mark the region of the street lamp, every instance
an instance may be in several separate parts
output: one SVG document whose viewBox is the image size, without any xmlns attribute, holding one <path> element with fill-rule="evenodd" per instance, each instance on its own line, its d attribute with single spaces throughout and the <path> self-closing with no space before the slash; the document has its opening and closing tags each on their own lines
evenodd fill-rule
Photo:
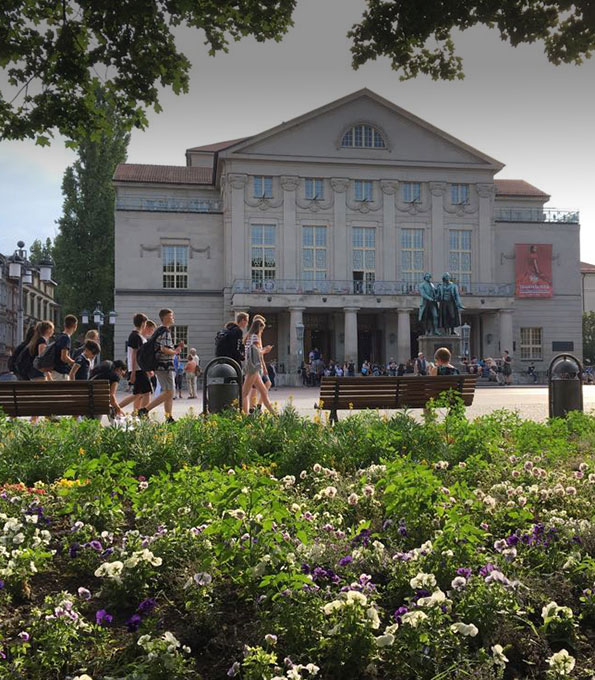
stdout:
<svg viewBox="0 0 595 680">
<path fill-rule="evenodd" d="M 84 325 L 89 325 L 91 317 L 93 322 L 97 326 L 97 330 L 99 335 L 99 343 L 101 347 L 101 331 L 104 324 L 106 315 L 103 311 L 101 302 L 97 300 L 95 308 L 91 313 L 86 308 L 80 312 L 81 322 Z M 107 312 L 108 322 L 111 326 L 114 326 L 116 322 L 117 313 L 113 310 Z M 99 354 L 97 361 L 98 365 L 100 363 L 101 357 Z"/>
<path fill-rule="evenodd" d="M 463 356 L 467 358 L 469 357 L 470 351 L 469 344 L 471 327 L 466 321 L 461 327 L 461 333 L 463 344 Z"/>
<path fill-rule="evenodd" d="M 303 349 L 304 331 L 305 327 L 302 321 L 298 321 L 295 327 L 296 333 L 296 337 L 298 344 L 298 368 L 302 368 L 303 360 Z"/>
</svg>

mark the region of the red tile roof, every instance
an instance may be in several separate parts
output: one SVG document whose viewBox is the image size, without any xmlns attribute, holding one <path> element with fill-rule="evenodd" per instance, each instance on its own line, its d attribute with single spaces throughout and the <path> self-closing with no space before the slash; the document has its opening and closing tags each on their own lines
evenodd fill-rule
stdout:
<svg viewBox="0 0 595 680">
<path fill-rule="evenodd" d="M 549 198 L 550 196 L 536 187 L 523 180 L 505 179 L 496 179 L 495 182 L 497 196 L 520 196 Z"/>
<path fill-rule="evenodd" d="M 229 147 L 233 145 L 244 141 L 250 138 L 245 136 L 244 138 L 240 138 L 201 146 L 189 148 L 187 151 L 200 151 L 215 152 L 220 151 Z"/>
<path fill-rule="evenodd" d="M 123 182 L 157 183 L 176 184 L 212 184 L 212 169 L 208 168 L 192 166 L 174 166 L 139 164 L 119 164 L 116 169 L 113 180 Z"/>
<path fill-rule="evenodd" d="M 580 262 L 580 269 L 581 273 L 595 273 L 595 265 L 583 262 Z"/>
</svg>

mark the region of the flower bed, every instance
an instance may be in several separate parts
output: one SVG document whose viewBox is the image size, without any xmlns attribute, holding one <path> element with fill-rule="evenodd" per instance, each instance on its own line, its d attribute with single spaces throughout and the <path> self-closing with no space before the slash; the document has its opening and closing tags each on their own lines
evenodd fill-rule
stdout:
<svg viewBox="0 0 595 680">
<path fill-rule="evenodd" d="M 595 579 L 595 418 L 579 414 L 546 424 L 521 421 L 514 414 L 498 413 L 468 423 L 461 408 L 455 408 L 440 422 L 431 410 L 422 424 L 402 414 L 389 419 L 373 414 L 348 417 L 334 427 L 301 419 L 289 410 L 279 418 L 246 419 L 234 415 L 181 421 L 173 426 L 147 424 L 127 431 L 68 421 L 37 426 L 0 419 L 0 678 L 123 680 L 322 678 L 428 680 L 442 678 L 592 678 L 594 673 Z"/>
</svg>

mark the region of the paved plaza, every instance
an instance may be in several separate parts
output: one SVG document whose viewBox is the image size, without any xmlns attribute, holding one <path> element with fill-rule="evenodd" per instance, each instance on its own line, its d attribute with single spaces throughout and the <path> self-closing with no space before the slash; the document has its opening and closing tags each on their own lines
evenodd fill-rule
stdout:
<svg viewBox="0 0 595 680">
<path fill-rule="evenodd" d="M 522 386 L 498 387 L 479 386 L 476 391 L 474 402 L 467 412 L 470 418 L 478 417 L 499 409 L 518 411 L 521 417 L 538 421 L 542 421 L 548 418 L 548 391 L 546 386 Z M 271 391 L 271 398 L 280 410 L 290 402 L 302 416 L 312 417 L 315 413 L 314 405 L 318 400 L 319 388 L 289 387 L 282 387 Z M 196 414 L 202 413 L 202 397 L 195 399 L 182 398 L 174 400 L 174 417 L 179 418 L 189 413 L 190 409 Z M 585 412 L 595 412 L 595 386 L 583 386 Z M 159 407 L 151 414 L 151 418 L 163 419 L 163 408 Z M 418 409 L 412 412 L 416 414 L 422 413 Z M 348 412 L 342 412 L 344 418 Z"/>
</svg>

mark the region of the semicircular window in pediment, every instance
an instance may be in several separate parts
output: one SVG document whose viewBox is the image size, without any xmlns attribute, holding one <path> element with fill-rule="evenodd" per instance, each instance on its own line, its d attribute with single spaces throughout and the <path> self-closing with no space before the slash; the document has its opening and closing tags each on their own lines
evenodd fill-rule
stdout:
<svg viewBox="0 0 595 680">
<path fill-rule="evenodd" d="M 371 125 L 363 124 L 359 124 L 350 128 L 344 133 L 341 144 L 342 147 L 355 148 L 386 148 L 386 144 L 383 136 L 380 131 Z"/>
</svg>

